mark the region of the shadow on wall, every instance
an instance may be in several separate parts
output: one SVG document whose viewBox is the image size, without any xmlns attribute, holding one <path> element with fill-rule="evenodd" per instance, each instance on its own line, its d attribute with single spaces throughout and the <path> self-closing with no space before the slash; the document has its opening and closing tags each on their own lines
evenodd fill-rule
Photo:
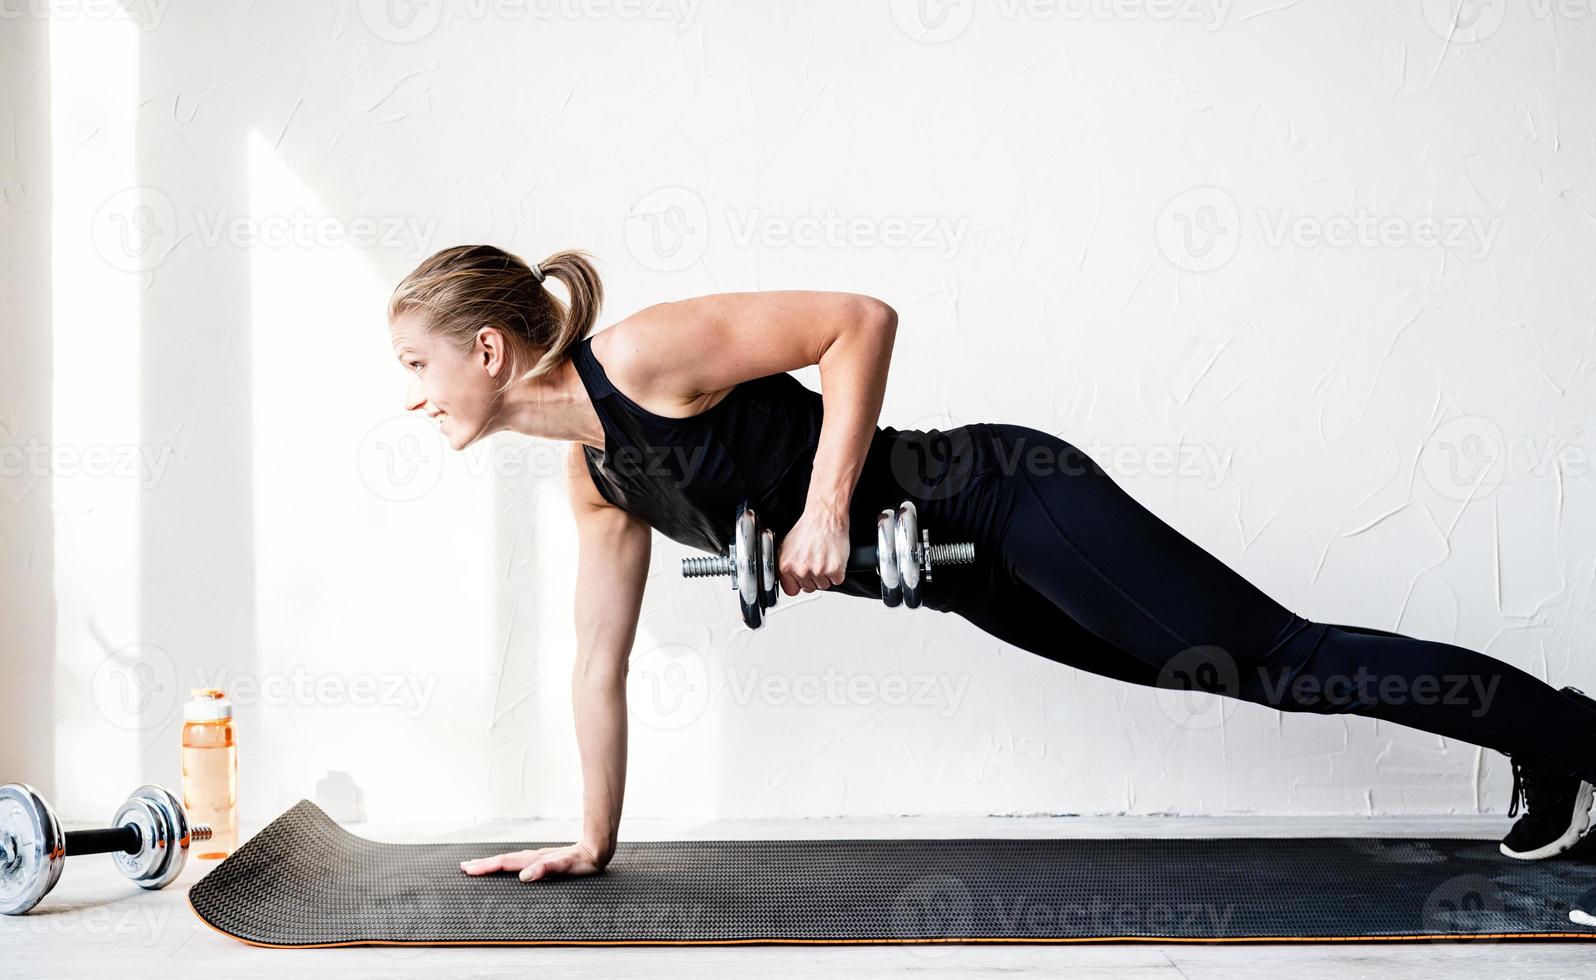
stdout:
<svg viewBox="0 0 1596 980">
<path fill-rule="evenodd" d="M 349 773 L 341 771 L 329 771 L 326 776 L 317 782 L 315 792 L 315 803 L 339 824 L 366 822 L 364 794 Z"/>
<path fill-rule="evenodd" d="M 40 18 L 0 18 L 0 88 L 7 96 L 0 104 L 0 131 L 11 133 L 11 158 L 4 163 L 0 194 L 6 205 L 0 236 L 0 295 L 5 297 L 5 327 L 0 332 L 0 480 L 0 634 L 0 687 L 5 708 L 0 711 L 0 781 L 27 781 L 53 800 L 58 796 L 53 759 L 57 750 L 52 718 L 56 637 L 54 505 L 50 476 L 34 474 L 16 453 L 30 442 L 48 446 L 52 439 L 52 256 L 48 247 L 52 208 L 48 22 Z"/>
</svg>

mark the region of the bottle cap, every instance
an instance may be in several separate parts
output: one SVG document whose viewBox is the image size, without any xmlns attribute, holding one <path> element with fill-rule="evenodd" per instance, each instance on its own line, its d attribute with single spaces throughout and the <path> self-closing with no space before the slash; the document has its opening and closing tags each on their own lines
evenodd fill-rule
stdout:
<svg viewBox="0 0 1596 980">
<path fill-rule="evenodd" d="M 224 720 L 233 718 L 233 705 L 222 690 L 211 688 L 197 688 L 191 690 L 192 699 L 184 704 L 183 714 L 185 722 L 199 722 Z"/>
</svg>

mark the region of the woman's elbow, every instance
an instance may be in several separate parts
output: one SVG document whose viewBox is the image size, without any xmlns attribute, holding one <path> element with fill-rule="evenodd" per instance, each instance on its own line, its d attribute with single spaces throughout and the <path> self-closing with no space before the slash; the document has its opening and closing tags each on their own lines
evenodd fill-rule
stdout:
<svg viewBox="0 0 1596 980">
<path fill-rule="evenodd" d="M 896 310 L 886 302 L 876 297 L 864 297 L 862 317 L 874 327 L 884 330 L 890 335 L 895 333 L 898 320 L 898 315 Z"/>
</svg>

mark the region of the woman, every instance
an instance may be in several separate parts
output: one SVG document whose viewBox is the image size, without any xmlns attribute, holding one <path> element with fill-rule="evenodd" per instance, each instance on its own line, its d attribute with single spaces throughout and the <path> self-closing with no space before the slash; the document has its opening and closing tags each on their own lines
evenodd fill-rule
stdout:
<svg viewBox="0 0 1596 980">
<path fill-rule="evenodd" d="M 395 354 L 414 377 L 406 409 L 426 411 L 455 451 L 502 429 L 569 443 L 568 485 L 580 541 L 576 613 L 579 648 L 572 691 L 584 782 L 584 829 L 577 844 L 465 861 L 472 875 L 514 869 L 524 880 L 598 872 L 614 853 L 622 805 L 626 741 L 625 671 L 642 598 L 653 530 L 711 553 L 725 550 L 737 505 L 746 498 L 778 538 L 778 572 L 786 595 L 825 589 L 878 598 L 870 573 L 844 571 L 851 546 L 874 542 L 874 514 L 909 498 L 939 541 L 974 541 L 978 564 L 940 574 L 924 604 L 962 616 L 1006 642 L 1060 662 L 1140 685 L 1189 686 L 1290 711 L 1360 713 L 1510 754 L 1515 775 L 1513 809 L 1527 807 L 1500 847 L 1508 856 L 1536 860 L 1564 852 L 1587 830 L 1596 772 L 1596 702 L 1473 650 L 1377 630 L 1311 622 L 1288 611 L 1132 499 L 1087 456 L 1057 436 L 1014 424 L 974 424 L 943 432 L 878 428 L 897 318 L 884 302 L 851 293 L 792 291 L 722 294 L 651 306 L 590 337 L 602 296 L 600 280 L 582 252 L 560 252 L 533 266 L 493 246 L 461 246 L 433 254 L 397 286 L 388 313 Z M 816 394 L 785 372 L 820 366 L 822 393 Z M 544 288 L 546 275 L 562 281 L 569 307 Z"/>
</svg>

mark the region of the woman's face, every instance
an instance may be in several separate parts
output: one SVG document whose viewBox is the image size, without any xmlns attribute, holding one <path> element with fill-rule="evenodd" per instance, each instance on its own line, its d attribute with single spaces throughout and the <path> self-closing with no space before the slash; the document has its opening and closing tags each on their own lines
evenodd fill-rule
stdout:
<svg viewBox="0 0 1596 980">
<path fill-rule="evenodd" d="M 480 333 L 471 351 L 461 352 L 454 343 L 428 330 L 418 312 L 406 311 L 389 325 L 396 358 L 412 376 L 405 399 L 406 411 L 422 410 L 440 426 L 440 431 L 452 449 L 460 451 L 487 434 L 498 404 L 496 375 L 502 374 L 501 358 L 497 356 L 497 337 L 484 337 L 493 331 Z"/>
</svg>

